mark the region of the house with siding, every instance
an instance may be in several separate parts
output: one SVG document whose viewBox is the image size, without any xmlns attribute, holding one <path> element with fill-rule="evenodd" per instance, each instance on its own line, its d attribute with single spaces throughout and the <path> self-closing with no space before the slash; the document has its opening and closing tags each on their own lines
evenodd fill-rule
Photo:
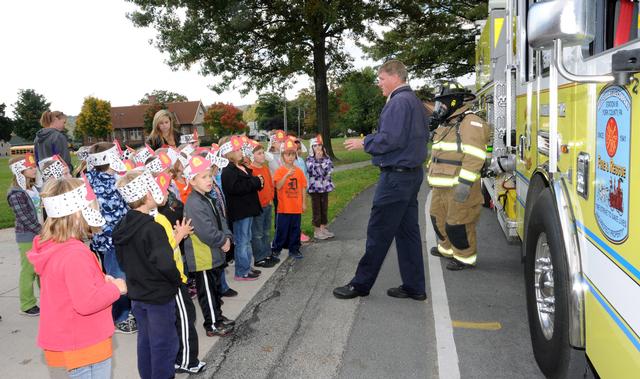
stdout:
<svg viewBox="0 0 640 379">
<path fill-rule="evenodd" d="M 145 132 L 144 119 L 147 110 L 153 105 L 149 104 L 141 104 L 143 105 L 123 106 L 111 107 L 111 120 L 113 128 L 112 134 L 107 140 L 119 139 L 120 144 L 135 147 L 142 146 L 149 135 Z M 172 113 L 175 123 L 175 127 L 183 134 L 191 134 L 194 130 L 198 130 L 198 135 L 205 136 L 203 125 L 204 117 L 206 110 L 201 101 L 188 101 L 186 102 L 178 102 L 166 103 L 168 111 Z M 100 141 L 94 137 L 88 136 L 84 138 L 84 145 L 90 145 Z"/>
</svg>

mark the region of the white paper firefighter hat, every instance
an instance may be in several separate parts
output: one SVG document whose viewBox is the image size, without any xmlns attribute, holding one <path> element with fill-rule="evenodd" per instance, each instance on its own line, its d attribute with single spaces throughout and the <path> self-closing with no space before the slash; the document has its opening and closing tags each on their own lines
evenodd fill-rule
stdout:
<svg viewBox="0 0 640 379">
<path fill-rule="evenodd" d="M 188 181 L 192 180 L 196 175 L 205 171 L 211 168 L 211 161 L 203 157 L 197 155 L 192 157 L 191 158 L 187 166 L 185 166 L 183 173 L 183 177 Z"/>
<path fill-rule="evenodd" d="M 140 149 L 135 153 L 134 160 L 135 163 L 144 165 L 148 158 L 155 156 L 155 153 L 146 143 L 144 147 Z"/>
<path fill-rule="evenodd" d="M 136 169 L 143 173 L 122 187 L 118 187 L 118 190 L 122 196 L 126 203 L 132 203 L 143 198 L 149 191 L 154 199 L 157 203 L 162 203 L 164 199 L 163 192 L 149 171 L 140 169 Z"/>
<path fill-rule="evenodd" d="M 182 162 L 183 167 L 187 165 L 188 164 L 188 160 L 177 148 L 173 147 L 169 147 L 166 153 L 169 158 L 170 158 L 171 162 L 171 166 L 172 166 L 178 161 Z"/>
<path fill-rule="evenodd" d="M 42 203 L 48 217 L 53 218 L 60 218 L 71 215 L 80 210 L 82 215 L 91 227 L 102 227 L 106 222 L 99 210 L 91 206 L 95 204 L 96 197 L 86 178 L 83 173 L 82 178 L 84 183 L 71 191 L 56 196 L 46 197 L 42 197 Z"/>
<path fill-rule="evenodd" d="M 152 160 L 145 164 L 145 169 L 149 171 L 153 174 L 158 174 L 164 171 L 172 166 L 172 161 L 168 154 L 164 152 L 159 152 Z"/>
<path fill-rule="evenodd" d="M 186 144 L 180 148 L 180 151 L 188 157 L 196 150 L 192 144 Z"/>
<path fill-rule="evenodd" d="M 244 144 L 244 143 L 241 138 L 241 137 L 236 136 L 232 136 L 229 141 L 221 145 L 219 150 L 219 154 L 220 156 L 224 156 L 229 153 L 234 151 L 238 151 L 242 149 Z"/>
<path fill-rule="evenodd" d="M 229 159 L 220 156 L 218 152 L 213 153 L 215 152 L 209 151 L 211 152 L 208 152 L 205 158 L 211 162 L 211 164 L 217 167 L 221 170 L 226 167 L 227 167 L 229 163 Z"/>
<path fill-rule="evenodd" d="M 94 168 L 95 166 L 106 165 L 108 164 L 110 168 L 117 172 L 125 172 L 127 169 L 120 157 L 121 155 L 116 144 L 107 150 L 101 152 L 95 153 L 89 153 L 87 160 L 87 168 L 90 170 Z"/>
<path fill-rule="evenodd" d="M 27 169 L 36 167 L 36 163 L 33 154 L 27 153 L 24 158 L 18 161 L 11 164 L 10 168 L 15 177 L 18 184 L 23 190 L 26 190 L 26 178 L 23 174 L 23 171 Z"/>
<path fill-rule="evenodd" d="M 38 162 L 41 169 L 42 182 L 45 182 L 52 178 L 58 179 L 63 177 L 65 173 L 65 169 L 68 173 L 68 167 L 58 154 Z M 52 162 L 48 166 L 44 167 L 48 162 Z"/>
</svg>

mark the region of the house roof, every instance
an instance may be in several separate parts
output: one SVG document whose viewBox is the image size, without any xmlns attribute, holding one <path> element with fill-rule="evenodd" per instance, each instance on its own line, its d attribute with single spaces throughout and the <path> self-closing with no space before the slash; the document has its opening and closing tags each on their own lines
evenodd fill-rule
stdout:
<svg viewBox="0 0 640 379">
<path fill-rule="evenodd" d="M 151 105 L 147 104 L 141 105 L 111 107 L 111 118 L 114 129 L 131 128 L 140 128 L 144 127 L 144 116 L 146 112 Z M 200 101 L 189 101 L 187 102 L 179 102 L 167 103 L 168 110 L 174 114 L 179 125 L 192 125 L 197 117 L 199 108 L 203 106 Z"/>
</svg>

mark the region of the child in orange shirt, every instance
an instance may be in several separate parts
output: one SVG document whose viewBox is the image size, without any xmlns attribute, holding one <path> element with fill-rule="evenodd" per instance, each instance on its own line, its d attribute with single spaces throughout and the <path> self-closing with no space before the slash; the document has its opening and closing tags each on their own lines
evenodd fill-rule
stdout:
<svg viewBox="0 0 640 379">
<path fill-rule="evenodd" d="M 301 259 L 303 256 L 300 251 L 301 215 L 306 209 L 306 190 L 307 182 L 304 173 L 294 163 L 297 156 L 297 147 L 293 139 L 289 139 L 282 145 L 282 157 L 283 165 L 274 172 L 273 178 L 277 192 L 278 203 L 277 207 L 276 228 L 276 234 L 272 244 L 272 257 L 277 258 L 283 248 L 289 249 L 289 255 L 296 259 Z"/>
<path fill-rule="evenodd" d="M 256 267 L 273 267 L 277 263 L 270 255 L 270 233 L 272 205 L 274 197 L 274 185 L 265 155 L 264 147 L 258 144 L 253 150 L 252 161 L 251 168 L 254 176 L 262 176 L 264 184 L 262 189 L 258 193 L 260 204 L 262 208 L 262 213 L 253 218 L 252 227 L 252 250 Z"/>
</svg>

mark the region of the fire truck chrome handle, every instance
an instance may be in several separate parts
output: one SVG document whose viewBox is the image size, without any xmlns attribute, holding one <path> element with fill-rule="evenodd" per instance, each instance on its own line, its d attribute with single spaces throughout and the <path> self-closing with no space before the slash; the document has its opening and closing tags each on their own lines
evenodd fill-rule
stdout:
<svg viewBox="0 0 640 379">
<path fill-rule="evenodd" d="M 566 68 L 564 64 L 563 55 L 563 41 L 557 38 L 554 42 L 553 55 L 553 59 L 558 70 L 558 73 L 567 80 L 579 83 L 608 83 L 614 81 L 614 75 L 576 75 L 569 72 Z"/>
</svg>

